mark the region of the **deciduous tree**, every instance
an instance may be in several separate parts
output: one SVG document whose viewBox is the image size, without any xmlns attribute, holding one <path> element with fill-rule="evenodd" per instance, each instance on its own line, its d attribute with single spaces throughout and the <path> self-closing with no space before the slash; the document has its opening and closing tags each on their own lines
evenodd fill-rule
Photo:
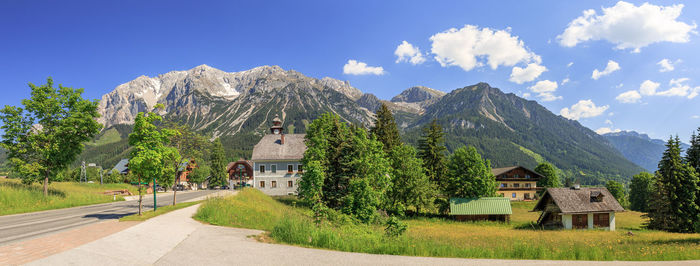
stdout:
<svg viewBox="0 0 700 266">
<path fill-rule="evenodd" d="M 613 180 L 610 180 L 606 182 L 606 187 L 608 190 L 619 203 L 623 206 L 627 206 L 626 194 L 624 188 L 623 184 Z"/>
<path fill-rule="evenodd" d="M 170 142 L 170 138 L 178 132 L 170 129 L 158 129 L 156 123 L 162 121 L 162 117 L 155 112 L 144 113 L 140 112 L 135 119 L 133 132 L 129 136 L 129 145 L 133 147 L 130 155 L 129 166 L 130 171 L 138 177 L 139 195 L 139 215 L 141 214 L 142 208 L 142 178 L 149 180 L 163 176 L 164 170 L 168 165 L 167 158 L 178 153 L 176 148 L 165 146 Z M 163 108 L 163 104 L 157 104 L 155 109 Z"/>
<path fill-rule="evenodd" d="M 21 100 L 24 107 L 6 106 L 0 111 L 0 118 L 4 124 L 0 128 L 4 131 L 2 145 L 7 151 L 8 158 L 15 172 L 20 174 L 23 182 L 27 184 L 43 180 L 44 195 L 48 196 L 48 185 L 52 178 L 56 177 L 57 173 L 67 168 L 70 163 L 74 161 L 84 148 L 83 143 L 90 140 L 99 132 L 101 125 L 94 120 L 99 116 L 97 109 L 98 101 L 82 99 L 83 89 L 76 89 L 61 86 L 54 88 L 52 79 L 48 77 L 47 84 L 39 86 L 30 83 L 31 95 L 29 99 Z"/>
<path fill-rule="evenodd" d="M 630 193 L 629 195 L 630 209 L 636 211 L 643 212 L 647 212 L 652 190 L 653 179 L 653 175 L 647 172 L 642 172 L 632 177 L 630 185 Z"/>
<path fill-rule="evenodd" d="M 416 150 L 410 146 L 401 144 L 393 148 L 389 156 L 391 162 L 392 172 L 392 186 L 388 193 L 389 203 L 389 209 L 401 215 L 406 209 L 413 208 L 417 212 L 431 207 L 435 197 L 435 187 L 428 178 L 424 169 L 422 160 L 416 157 Z"/>
<path fill-rule="evenodd" d="M 473 198 L 494 196 L 497 189 L 496 177 L 492 174 L 489 160 L 483 160 L 481 156 L 474 147 L 468 147 L 462 147 L 454 151 L 454 154 L 450 156 L 448 166 L 448 173 L 449 181 L 446 187 L 447 197 Z"/>
<path fill-rule="evenodd" d="M 560 182 L 558 177 L 556 173 L 556 169 L 550 164 L 546 162 L 542 162 L 533 170 L 544 177 L 537 182 L 537 187 L 554 188 L 560 186 Z"/>
</svg>

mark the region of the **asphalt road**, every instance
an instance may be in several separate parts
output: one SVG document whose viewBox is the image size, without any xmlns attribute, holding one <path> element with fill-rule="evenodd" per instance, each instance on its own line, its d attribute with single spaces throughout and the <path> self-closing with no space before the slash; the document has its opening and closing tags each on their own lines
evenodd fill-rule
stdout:
<svg viewBox="0 0 700 266">
<path fill-rule="evenodd" d="M 125 201 L 54 210 L 14 215 L 0 216 L 0 246 L 30 239 L 102 221 L 108 219 L 117 219 L 121 217 L 137 213 L 138 211 L 138 200 L 133 201 Z M 178 193 L 177 198 L 177 202 L 182 202 L 217 192 L 217 190 L 201 190 L 184 193 Z M 159 207 L 172 204 L 172 193 L 167 196 L 157 197 L 157 203 Z M 145 211 L 153 208 L 153 197 L 144 197 L 143 207 Z"/>
</svg>

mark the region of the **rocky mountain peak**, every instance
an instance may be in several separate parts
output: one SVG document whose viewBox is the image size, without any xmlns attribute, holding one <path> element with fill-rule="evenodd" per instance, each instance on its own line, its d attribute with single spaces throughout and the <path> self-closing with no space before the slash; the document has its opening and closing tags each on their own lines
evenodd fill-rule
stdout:
<svg viewBox="0 0 700 266">
<path fill-rule="evenodd" d="M 391 99 L 391 102 L 398 102 L 417 103 L 440 98 L 447 93 L 430 88 L 422 86 L 416 86 L 407 89 Z"/>
</svg>

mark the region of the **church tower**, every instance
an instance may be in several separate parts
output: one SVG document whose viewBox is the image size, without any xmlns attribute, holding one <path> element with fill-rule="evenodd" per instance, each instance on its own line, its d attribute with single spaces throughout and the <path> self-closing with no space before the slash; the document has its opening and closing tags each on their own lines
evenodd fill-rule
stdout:
<svg viewBox="0 0 700 266">
<path fill-rule="evenodd" d="M 273 122 L 273 126 L 270 129 L 272 134 L 276 135 L 280 135 L 283 134 L 282 130 L 283 132 L 282 122 L 279 117 L 279 115 L 275 115 L 275 118 L 271 121 Z"/>
</svg>

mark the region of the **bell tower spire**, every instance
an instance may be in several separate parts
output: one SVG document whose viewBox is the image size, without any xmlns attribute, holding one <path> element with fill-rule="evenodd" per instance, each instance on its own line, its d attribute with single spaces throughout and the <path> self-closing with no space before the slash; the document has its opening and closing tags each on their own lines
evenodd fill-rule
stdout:
<svg viewBox="0 0 700 266">
<path fill-rule="evenodd" d="M 273 122 L 273 126 L 270 129 L 272 134 L 278 135 L 283 134 L 283 131 L 282 122 L 279 117 L 279 115 L 275 115 L 275 118 L 271 121 Z"/>
</svg>

